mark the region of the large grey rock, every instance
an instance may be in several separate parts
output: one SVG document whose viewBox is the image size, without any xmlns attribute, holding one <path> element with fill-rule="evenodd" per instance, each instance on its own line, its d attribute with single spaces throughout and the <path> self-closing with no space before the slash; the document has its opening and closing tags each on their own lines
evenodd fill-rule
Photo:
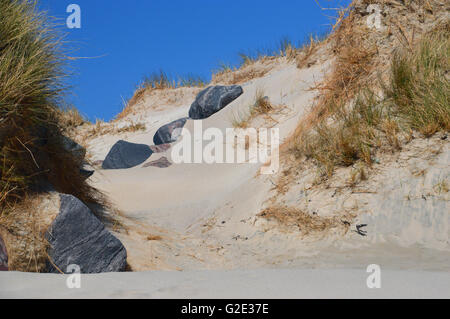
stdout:
<svg viewBox="0 0 450 319">
<path fill-rule="evenodd" d="M 188 118 L 184 118 L 177 120 L 163 126 L 155 133 L 153 140 L 154 144 L 157 145 L 167 144 L 171 143 L 176 142 L 177 138 L 181 135 L 181 131 L 182 129 L 185 125 Z"/>
<path fill-rule="evenodd" d="M 152 151 L 148 145 L 131 143 L 121 140 L 120 140 L 110 150 L 102 164 L 102 169 L 124 169 L 134 167 L 144 162 L 152 155 Z"/>
<path fill-rule="evenodd" d="M 0 237 L 0 271 L 8 271 L 8 256 L 5 243 L 4 242 L 1 236 Z"/>
<path fill-rule="evenodd" d="M 72 153 L 77 159 L 80 163 L 84 160 L 86 153 L 86 149 L 68 137 L 64 136 L 62 136 L 62 142 L 64 149 Z"/>
<path fill-rule="evenodd" d="M 127 254 L 125 249 L 121 242 L 109 232 L 99 220 L 95 217 L 87 206 L 76 198 L 70 195 L 60 194 L 60 212 L 53 222 L 47 234 L 47 238 L 50 245 L 48 253 L 51 260 L 61 271 L 66 272 L 68 266 L 73 264 L 79 266 L 82 273 L 92 273 L 117 272 L 125 270 L 126 264 Z M 49 272 L 57 273 L 59 271 L 50 263 L 49 268 Z"/>
<path fill-rule="evenodd" d="M 234 85 L 232 86 L 215 86 L 209 87 L 200 92 L 197 96 L 195 101 L 191 106 L 189 113 L 189 117 L 192 119 L 204 119 L 209 117 L 219 111 L 243 94 L 243 90 L 241 86 Z"/>
</svg>

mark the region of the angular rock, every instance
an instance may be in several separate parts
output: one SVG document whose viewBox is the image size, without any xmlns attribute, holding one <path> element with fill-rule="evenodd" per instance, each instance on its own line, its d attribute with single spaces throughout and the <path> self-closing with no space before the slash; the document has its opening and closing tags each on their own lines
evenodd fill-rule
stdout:
<svg viewBox="0 0 450 319">
<path fill-rule="evenodd" d="M 1 236 L 0 237 L 0 271 L 8 271 L 8 256 L 5 243 L 4 242 Z"/>
<path fill-rule="evenodd" d="M 152 151 L 148 145 L 131 143 L 121 140 L 112 147 L 102 164 L 102 169 L 124 169 L 134 167 L 144 162 L 152 155 Z"/>
<path fill-rule="evenodd" d="M 160 159 L 147 163 L 143 165 L 143 168 L 152 167 L 162 168 L 166 168 L 172 165 L 172 163 L 168 161 L 169 160 L 165 157 L 161 157 Z"/>
<path fill-rule="evenodd" d="M 177 138 L 181 135 L 181 131 L 184 126 L 185 125 L 188 118 L 184 118 L 177 120 L 163 126 L 155 133 L 153 140 L 154 144 L 157 145 L 167 144 L 171 143 L 176 142 Z"/>
<path fill-rule="evenodd" d="M 63 145 L 64 149 L 72 153 L 77 159 L 80 163 L 84 160 L 86 153 L 86 149 L 71 139 L 65 136 L 62 137 Z"/>
<path fill-rule="evenodd" d="M 204 119 L 209 117 L 222 109 L 239 97 L 239 96 L 243 94 L 243 90 L 241 86 L 234 85 L 232 86 L 215 86 L 209 87 L 200 92 L 197 96 L 195 101 L 191 106 L 189 113 L 189 117 L 192 119 Z"/>
<path fill-rule="evenodd" d="M 70 195 L 60 194 L 60 212 L 53 222 L 47 234 L 47 238 L 50 245 L 48 253 L 54 265 L 62 271 L 66 272 L 69 265 L 78 265 L 83 273 L 92 273 L 117 272 L 125 270 L 127 262 L 127 254 L 125 249 L 121 242 L 109 232 L 99 220 L 95 217 L 87 206 L 76 198 Z M 60 272 L 50 263 L 48 267 L 50 272 L 55 273 Z"/>
</svg>

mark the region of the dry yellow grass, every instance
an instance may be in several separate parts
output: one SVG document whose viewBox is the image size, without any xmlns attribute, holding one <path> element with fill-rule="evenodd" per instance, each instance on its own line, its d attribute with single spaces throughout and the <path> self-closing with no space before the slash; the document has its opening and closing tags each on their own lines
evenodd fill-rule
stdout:
<svg viewBox="0 0 450 319">
<path fill-rule="evenodd" d="M 312 58 L 317 51 L 319 47 L 319 46 L 322 42 L 320 40 L 316 39 L 311 35 L 309 39 L 309 43 L 304 45 L 302 49 L 295 51 L 295 55 L 291 54 L 293 56 L 295 56 L 296 64 L 299 69 L 301 69 L 305 67 L 310 67 L 316 61 L 312 60 Z"/>
<path fill-rule="evenodd" d="M 134 93 L 131 99 L 130 99 L 126 102 L 124 102 L 124 105 L 122 110 L 116 117 L 117 120 L 122 119 L 126 117 L 131 114 L 132 114 L 133 110 L 133 106 L 143 99 L 147 91 L 146 87 L 139 86 Z"/>
<path fill-rule="evenodd" d="M 335 166 L 349 166 L 360 160 L 370 166 L 373 162 L 373 157 L 378 150 L 393 152 L 401 150 L 403 142 L 408 140 L 411 130 L 416 130 L 428 137 L 440 130 L 449 130 L 450 108 L 450 84 L 444 75 L 448 67 L 450 44 L 448 40 L 448 31 L 440 28 L 424 35 L 422 41 L 418 42 L 412 51 L 403 51 L 395 56 L 391 69 L 392 75 L 391 80 L 387 85 L 383 85 L 384 91 L 381 96 L 377 96 L 369 90 L 359 93 L 356 98 L 347 103 L 345 98 L 339 104 L 331 100 L 332 104 L 327 107 L 328 116 L 318 121 L 311 130 L 303 134 L 303 140 L 298 142 L 292 149 L 298 157 L 305 156 L 314 160 L 320 168 L 324 168 L 326 177 L 332 176 Z"/>
<path fill-rule="evenodd" d="M 337 128 L 328 134 L 325 124 L 331 116 L 337 112 L 343 112 L 343 108 L 346 103 L 355 97 L 360 88 L 365 85 L 373 69 L 372 60 L 376 52 L 374 47 L 366 41 L 366 35 L 368 31 L 365 27 L 357 24 L 354 11 L 350 11 L 346 19 L 342 18 L 347 11 L 343 11 L 337 21 L 340 22 L 335 31 L 327 40 L 331 42 L 333 51 L 336 59 L 332 70 L 323 83 L 316 88 L 320 91 L 320 98 L 309 113 L 301 120 L 293 134 L 282 147 L 282 153 L 287 154 L 283 158 L 290 158 L 288 154 L 293 154 L 298 158 L 311 152 L 315 146 L 311 141 L 311 133 L 314 129 L 320 134 L 327 133 L 328 137 L 324 137 L 321 143 L 326 143 L 327 139 L 338 137 L 342 141 L 336 141 L 335 148 L 326 150 L 323 152 L 333 152 L 338 151 L 351 161 L 356 156 L 346 140 L 356 132 L 350 130 L 346 136 Z M 327 163 L 327 172 L 332 171 L 334 164 Z M 309 52 L 319 45 L 311 42 Z M 318 161 L 329 162 L 326 158 Z"/>
<path fill-rule="evenodd" d="M 387 151 L 392 152 L 400 150 L 403 143 L 411 139 L 411 129 L 418 130 L 426 136 L 430 136 L 439 130 L 449 130 L 450 100 L 449 96 L 450 88 L 448 79 L 444 72 L 448 72 L 449 54 L 449 21 L 440 22 L 436 17 L 434 30 L 409 35 L 399 27 L 394 16 L 385 21 L 388 26 L 384 32 L 378 32 L 367 29 L 363 15 L 350 7 L 339 15 L 338 22 L 334 32 L 328 39 L 336 59 L 333 68 L 322 84 L 316 88 L 320 91 L 319 98 L 308 115 L 303 118 L 294 133 L 281 148 L 283 166 L 288 175 L 283 174 L 279 175 L 279 189 L 285 191 L 293 177 L 291 173 L 301 164 L 304 158 L 313 160 L 318 166 L 321 176 L 325 179 L 332 175 L 336 166 L 349 166 L 360 160 L 370 166 L 376 151 Z M 410 3 L 396 6 L 400 17 L 407 13 L 413 18 L 420 20 L 416 0 Z M 437 1 L 431 1 L 433 6 L 437 6 Z"/>
<path fill-rule="evenodd" d="M 260 217 L 277 222 L 281 226 L 287 228 L 288 230 L 297 229 L 301 234 L 303 236 L 318 234 L 324 235 L 329 231 L 334 229 L 344 234 L 349 230 L 352 221 L 355 215 L 349 213 L 345 213 L 339 216 L 327 217 L 322 217 L 314 214 L 312 215 L 294 207 L 278 206 L 274 206 L 264 210 L 257 215 Z"/>
<path fill-rule="evenodd" d="M 253 54 L 239 53 L 241 61 L 238 66 L 233 66 L 222 64 L 219 70 L 213 73 L 211 84 L 221 84 L 228 85 L 241 84 L 264 76 L 273 69 L 273 68 L 280 59 L 284 59 L 288 61 L 292 61 L 296 60 L 299 53 L 304 50 L 307 46 L 300 49 L 296 46 L 288 39 L 282 39 L 275 50 L 271 51 L 267 50 L 260 50 Z"/>
<path fill-rule="evenodd" d="M 145 238 L 149 241 L 159 241 L 163 239 L 161 236 L 157 235 L 149 235 Z"/>
<path fill-rule="evenodd" d="M 46 270 L 48 259 L 47 251 L 48 245 L 45 235 L 53 220 L 59 214 L 59 196 L 54 194 L 54 195 L 27 196 L 20 202 L 3 214 L 0 218 L 0 234 L 4 239 L 7 248 L 9 260 L 9 270 L 14 271 L 37 272 L 41 272 Z"/>
<path fill-rule="evenodd" d="M 170 90 L 183 87 L 196 87 L 201 88 L 206 85 L 206 81 L 199 76 L 190 75 L 183 77 L 179 77 L 178 80 L 170 79 L 167 74 L 162 71 L 158 73 L 154 73 L 149 76 L 144 78 L 142 82 L 139 84 L 132 97 L 128 101 L 124 102 L 124 106 L 122 111 L 116 116 L 116 120 L 125 118 L 128 115 L 133 113 L 133 107 L 142 100 L 145 96 L 154 91 L 159 90 Z"/>
<path fill-rule="evenodd" d="M 133 123 L 129 125 L 119 129 L 117 129 L 116 133 L 132 132 L 141 131 L 145 131 L 146 129 L 146 125 L 143 123 Z"/>
<path fill-rule="evenodd" d="M 35 1 L 14 1 L 0 1 L 0 48 L 0 119 L 0 195 L 0 209 L 20 201 L 25 194 L 36 191 L 49 184 L 59 192 L 73 195 L 89 205 L 102 202 L 102 195 L 87 184 L 79 169 L 79 161 L 64 146 L 62 135 L 66 125 L 77 125 L 81 119 L 75 111 L 70 111 L 67 121 L 61 119 L 61 107 L 66 89 L 62 80 L 64 76 L 64 65 L 67 59 L 61 47 L 61 38 L 48 18 L 38 11 Z"/>
<path fill-rule="evenodd" d="M 82 142 L 81 143 L 85 142 L 88 139 L 107 134 L 120 134 L 130 132 L 145 131 L 146 127 L 145 123 L 136 123 L 131 121 L 128 125 L 118 128 L 114 122 L 110 123 L 111 122 L 104 122 L 103 120 L 97 119 L 95 124 L 91 125 L 84 130 L 84 133 L 81 138 Z"/>
<path fill-rule="evenodd" d="M 241 84 L 252 80 L 253 79 L 263 77 L 273 69 L 272 62 L 274 61 L 275 57 L 262 56 L 257 59 L 252 59 L 248 58 L 244 61 L 240 67 L 236 68 L 225 66 L 220 70 L 216 72 L 212 75 L 212 79 L 211 84 L 219 84 L 228 85 Z"/>
<path fill-rule="evenodd" d="M 56 110 L 58 118 L 60 125 L 64 130 L 65 131 L 69 132 L 80 126 L 89 122 L 85 117 L 81 115 L 79 111 L 74 107 L 67 107 L 69 108 L 64 108 L 58 109 Z"/>
<path fill-rule="evenodd" d="M 60 193 L 71 194 L 89 206 L 98 217 L 103 218 L 103 207 L 106 203 L 102 194 L 88 184 L 80 172 L 80 163 L 78 158 L 64 147 L 63 133 L 85 121 L 75 109 L 63 110 L 59 107 L 64 104 L 64 96 L 67 89 L 64 84 L 66 55 L 62 47 L 63 42 L 53 22 L 43 13 L 39 11 L 36 1 L 9 0 L 0 2 L 0 102 L 0 228 L 11 257 L 12 269 L 36 271 L 41 271 L 44 260 L 45 242 L 43 238 L 46 223 L 42 223 L 42 218 L 48 218 L 52 213 L 51 209 L 46 209 L 43 216 L 38 210 L 36 201 L 45 197 L 45 190 L 51 188 Z"/>
<path fill-rule="evenodd" d="M 235 115 L 232 121 L 233 128 L 248 128 L 250 124 L 253 120 L 259 116 L 264 116 L 267 121 L 277 122 L 271 115 L 277 110 L 279 110 L 285 107 L 284 105 L 274 105 L 271 103 L 269 98 L 265 95 L 263 90 L 257 89 L 255 96 L 255 101 L 249 108 L 247 113 L 243 114 Z"/>
</svg>

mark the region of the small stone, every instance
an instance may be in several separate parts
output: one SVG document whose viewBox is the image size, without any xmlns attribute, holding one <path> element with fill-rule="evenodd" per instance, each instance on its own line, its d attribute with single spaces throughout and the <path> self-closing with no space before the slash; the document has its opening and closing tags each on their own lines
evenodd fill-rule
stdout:
<svg viewBox="0 0 450 319">
<path fill-rule="evenodd" d="M 170 163 L 166 157 L 161 157 L 160 159 L 147 163 L 143 165 L 143 168 L 151 167 L 166 168 L 171 166 L 173 164 L 171 163 Z"/>
</svg>

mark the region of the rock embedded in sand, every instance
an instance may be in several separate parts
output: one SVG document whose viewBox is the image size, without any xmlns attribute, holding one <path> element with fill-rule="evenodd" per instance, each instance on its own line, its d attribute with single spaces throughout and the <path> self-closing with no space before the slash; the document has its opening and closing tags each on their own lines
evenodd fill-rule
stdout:
<svg viewBox="0 0 450 319">
<path fill-rule="evenodd" d="M 117 272 L 125 270 L 127 261 L 127 253 L 122 243 L 107 230 L 101 222 L 97 219 L 86 205 L 76 198 L 70 195 L 60 194 L 60 212 L 53 222 L 47 234 L 47 238 L 50 245 L 48 252 L 53 264 L 49 263 L 49 272 L 56 273 L 60 272 L 56 267 L 65 273 L 69 265 L 78 265 L 83 273 L 92 273 Z"/>
<path fill-rule="evenodd" d="M 171 161 L 170 163 L 166 157 L 161 157 L 160 159 L 147 163 L 143 165 L 143 168 L 151 167 L 164 168 L 170 167 L 172 165 Z"/>
<path fill-rule="evenodd" d="M 8 256 L 5 243 L 4 242 L 1 236 L 0 237 L 0 271 L 8 271 Z"/>
<path fill-rule="evenodd" d="M 125 169 L 134 167 L 141 164 L 147 160 L 151 156 L 153 152 L 148 145 L 131 143 L 121 140 L 120 140 L 110 150 L 102 164 L 102 169 Z"/>
<path fill-rule="evenodd" d="M 235 85 L 231 86 L 215 86 L 209 87 L 200 92 L 197 96 L 195 101 L 191 106 L 189 113 L 189 117 L 192 119 L 203 119 L 207 118 L 216 113 L 225 107 L 236 99 L 243 94 L 243 90 L 241 86 Z"/>
<path fill-rule="evenodd" d="M 153 141 L 155 145 L 159 145 L 172 143 L 177 141 L 178 137 L 181 135 L 181 131 L 184 126 L 185 125 L 188 118 L 182 118 L 165 125 L 158 129 L 154 136 Z"/>
</svg>

